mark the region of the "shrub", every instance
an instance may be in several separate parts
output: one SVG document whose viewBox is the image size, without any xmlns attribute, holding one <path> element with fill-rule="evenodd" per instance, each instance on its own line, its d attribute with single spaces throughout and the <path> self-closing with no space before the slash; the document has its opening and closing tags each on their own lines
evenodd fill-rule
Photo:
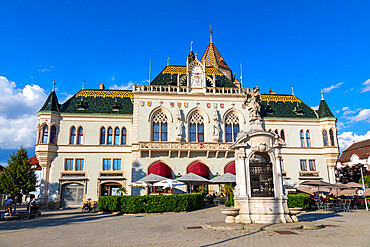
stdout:
<svg viewBox="0 0 370 247">
<path fill-rule="evenodd" d="M 364 176 L 364 181 L 365 187 L 366 185 L 370 186 L 370 176 Z M 362 184 L 362 177 L 359 181 L 360 184 Z"/>
<path fill-rule="evenodd" d="M 202 194 L 198 193 L 193 193 L 189 194 L 167 195 L 156 195 L 134 196 L 101 196 L 99 199 L 99 210 L 110 212 L 118 211 L 121 213 L 152 213 L 171 212 L 190 211 L 200 209 L 203 205 L 203 198 Z"/>
<path fill-rule="evenodd" d="M 296 194 L 288 194 L 288 206 L 289 208 L 296 207 L 300 207 L 303 209 L 308 209 L 312 206 L 311 205 L 312 202 L 311 195 L 303 193 L 298 193 Z"/>
<path fill-rule="evenodd" d="M 232 194 L 230 194 L 230 200 L 226 201 L 224 205 L 228 207 L 233 206 L 234 206 L 234 195 Z"/>
</svg>

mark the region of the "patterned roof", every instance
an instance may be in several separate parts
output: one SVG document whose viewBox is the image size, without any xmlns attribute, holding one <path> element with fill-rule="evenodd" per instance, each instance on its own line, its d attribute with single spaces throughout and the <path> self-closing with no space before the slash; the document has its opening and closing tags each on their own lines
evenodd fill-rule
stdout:
<svg viewBox="0 0 370 247">
<path fill-rule="evenodd" d="M 332 113 L 329 107 L 324 99 L 322 99 L 320 103 L 319 108 L 317 112 L 318 113 L 320 118 L 329 117 L 335 117 Z"/>
<path fill-rule="evenodd" d="M 54 91 L 52 91 L 49 95 L 47 99 L 44 104 L 40 110 L 41 111 L 52 111 L 59 112 L 60 106 L 60 104 L 58 102 L 57 97 Z"/>
<path fill-rule="evenodd" d="M 366 139 L 368 140 L 361 141 L 354 143 L 351 145 L 345 150 L 344 150 L 339 158 L 339 162 L 343 163 L 345 162 L 349 162 L 352 155 L 355 153 L 359 156 L 360 159 L 365 159 L 369 157 L 370 155 L 370 139 Z"/>
<path fill-rule="evenodd" d="M 262 94 L 260 103 L 261 107 L 261 112 L 263 117 L 290 118 L 312 118 L 317 119 L 318 117 L 314 110 L 310 107 L 301 101 L 300 99 L 293 95 L 273 94 Z"/>
<path fill-rule="evenodd" d="M 161 73 L 149 84 L 154 85 L 165 85 L 176 86 L 177 84 L 177 76 L 179 75 L 181 80 L 182 75 L 186 75 L 186 70 L 187 70 L 186 66 L 180 66 L 170 65 L 165 67 Z M 216 81 L 216 87 L 236 87 L 236 85 L 229 80 L 225 75 L 216 68 L 206 68 L 206 75 L 211 77 L 212 79 L 214 74 L 215 75 Z M 182 85 L 182 86 L 186 86 L 186 80 Z M 210 86 L 212 85 L 208 85 L 206 86 Z"/>
<path fill-rule="evenodd" d="M 231 71 L 231 70 L 227 65 L 225 61 L 213 43 L 211 42 L 208 46 L 205 52 L 202 57 L 201 62 L 205 62 L 206 67 L 218 67 Z"/>
<path fill-rule="evenodd" d="M 80 90 L 78 93 L 61 105 L 60 112 L 77 113 L 91 113 L 114 114 L 132 114 L 133 110 L 132 95 L 132 91 L 120 90 L 92 90 L 89 89 L 85 90 Z"/>
</svg>

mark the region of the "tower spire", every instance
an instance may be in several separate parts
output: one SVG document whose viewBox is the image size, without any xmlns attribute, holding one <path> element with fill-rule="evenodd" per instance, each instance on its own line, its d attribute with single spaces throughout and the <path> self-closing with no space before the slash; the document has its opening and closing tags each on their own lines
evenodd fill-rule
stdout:
<svg viewBox="0 0 370 247">
<path fill-rule="evenodd" d="M 168 57 L 167 60 L 167 66 L 169 66 L 170 61 L 170 57 Z"/>
<path fill-rule="evenodd" d="M 294 96 L 294 91 L 293 87 L 291 87 L 292 91 L 292 95 Z"/>
<path fill-rule="evenodd" d="M 53 80 L 53 82 L 52 85 L 53 83 L 52 91 L 55 91 L 55 80 Z"/>
<path fill-rule="evenodd" d="M 324 100 L 323 91 L 323 89 L 321 89 L 321 100 Z"/>
<path fill-rule="evenodd" d="M 212 35 L 213 33 L 211 29 L 211 24 L 210 26 L 210 43 L 213 43 L 212 39 Z"/>
<path fill-rule="evenodd" d="M 84 90 L 85 83 L 85 79 L 82 84 L 82 90 Z"/>
<path fill-rule="evenodd" d="M 193 50 L 193 41 L 191 41 L 190 44 L 190 49 L 191 47 L 190 52 L 194 51 Z"/>
</svg>

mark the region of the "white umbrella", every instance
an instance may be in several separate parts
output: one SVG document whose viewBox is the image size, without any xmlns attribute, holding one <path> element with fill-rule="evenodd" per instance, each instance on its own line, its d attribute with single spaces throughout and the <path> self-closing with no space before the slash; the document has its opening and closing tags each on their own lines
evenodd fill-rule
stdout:
<svg viewBox="0 0 370 247">
<path fill-rule="evenodd" d="M 295 185 L 284 180 L 283 181 L 283 185 L 287 187 L 295 187 Z"/>
<path fill-rule="evenodd" d="M 143 188 L 147 187 L 149 187 L 153 186 L 143 181 L 135 181 L 137 182 L 130 183 L 129 186 L 134 187 L 145 187 Z"/>
<path fill-rule="evenodd" d="M 171 188 L 176 186 L 185 185 L 185 183 L 175 180 L 171 179 L 165 179 L 167 180 L 163 180 L 159 182 L 153 184 L 153 186 L 156 186 L 166 188 Z"/>
</svg>

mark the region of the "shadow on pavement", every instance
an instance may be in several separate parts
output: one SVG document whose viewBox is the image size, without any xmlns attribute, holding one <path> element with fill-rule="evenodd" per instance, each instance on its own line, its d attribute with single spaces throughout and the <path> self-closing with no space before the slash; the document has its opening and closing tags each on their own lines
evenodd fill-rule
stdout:
<svg viewBox="0 0 370 247">
<path fill-rule="evenodd" d="M 343 217 L 343 216 L 335 212 L 330 212 L 332 213 L 310 213 L 299 215 L 296 217 L 300 220 L 298 221 L 314 221 L 331 218 L 338 217 Z"/>
<path fill-rule="evenodd" d="M 239 238 L 243 238 L 244 237 L 253 235 L 261 231 L 254 231 L 256 232 L 251 232 L 243 235 L 231 238 L 217 242 L 210 244 L 202 245 L 199 247 L 203 247 L 214 246 L 220 244 L 226 243 L 226 242 L 234 240 Z M 231 244 L 230 246 L 232 246 Z"/>
</svg>

